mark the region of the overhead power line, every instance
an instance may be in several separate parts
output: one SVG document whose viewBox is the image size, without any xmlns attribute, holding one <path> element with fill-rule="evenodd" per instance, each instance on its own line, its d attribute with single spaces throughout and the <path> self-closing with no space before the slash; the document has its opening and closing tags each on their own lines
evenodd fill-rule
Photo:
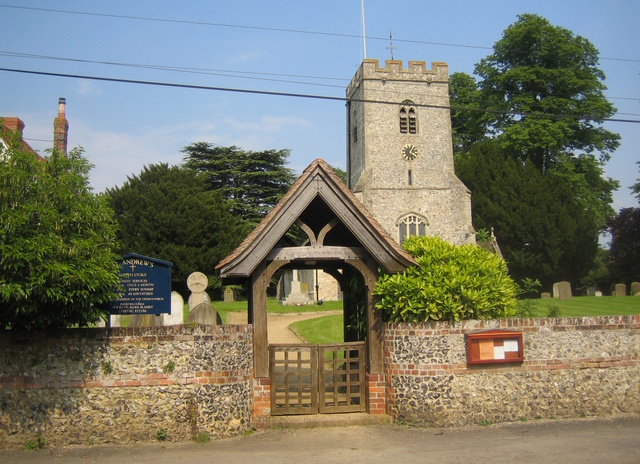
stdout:
<svg viewBox="0 0 640 464">
<path fill-rule="evenodd" d="M 365 99 L 348 99 L 344 97 L 271 91 L 210 86 L 164 82 L 116 78 L 36 71 L 6 68 L 0 68 L 1 71 L 35 75 L 92 80 L 143 85 L 201 90 L 216 91 L 286 97 L 314 99 L 321 100 L 347 102 L 347 101 L 369 103 L 398 105 L 394 102 Z M 454 107 L 447 105 L 416 104 L 415 106 L 420 107 L 458 111 L 486 112 L 496 114 L 511 115 L 544 118 L 559 119 L 590 120 L 596 119 L 605 122 L 640 123 L 640 120 L 636 120 L 613 118 L 600 118 L 577 117 L 569 115 L 563 115 L 532 113 L 486 109 Z"/>
<path fill-rule="evenodd" d="M 116 62 L 52 56 L 4 51 L 0 51 L 0 56 L 5 56 L 17 58 L 38 59 L 45 60 L 62 61 L 87 64 L 93 64 L 165 71 L 204 75 L 239 78 L 244 79 L 278 82 L 292 84 L 310 85 L 324 87 L 344 88 L 344 86 L 313 82 L 284 79 L 286 77 L 302 79 L 314 79 L 332 81 L 348 81 L 348 79 L 331 77 L 313 76 L 289 74 L 245 71 L 229 70 L 223 70 L 207 68 L 199 68 L 133 63 Z"/>
<path fill-rule="evenodd" d="M 167 18 L 160 18 L 126 15 L 55 9 L 51 8 L 32 7 L 0 4 L 0 8 L 7 8 L 48 12 L 75 15 L 79 15 L 120 19 L 154 22 L 184 24 L 213 27 L 245 29 L 287 33 L 350 38 L 359 40 L 363 39 L 362 35 L 357 34 L 337 33 L 297 29 L 268 27 L 264 26 L 253 26 L 190 20 L 186 20 Z M 411 39 L 393 38 L 397 42 L 452 47 L 473 49 L 492 50 L 492 47 L 475 45 L 428 41 Z M 640 59 L 600 57 L 600 59 L 605 60 L 632 62 L 639 63 Z M 388 37 L 367 36 L 367 39 L 379 41 L 388 41 Z"/>
<path fill-rule="evenodd" d="M 293 84 L 344 89 L 345 85 L 337 85 L 286 79 L 278 79 L 280 78 L 315 79 L 326 81 L 335 81 L 348 82 L 351 80 L 343 78 L 324 76 L 316 76 L 293 74 L 259 72 L 253 71 L 224 70 L 207 68 L 199 68 L 137 63 L 131 63 L 84 59 L 80 58 L 64 57 L 25 53 L 0 50 L 0 56 L 19 58 L 47 60 L 94 64 L 113 66 L 185 73 L 226 77 Z M 607 99 L 614 100 L 621 100 L 640 101 L 639 97 L 618 97 L 606 96 Z M 634 115 L 640 115 L 635 113 L 622 113 L 618 112 L 617 114 Z"/>
</svg>

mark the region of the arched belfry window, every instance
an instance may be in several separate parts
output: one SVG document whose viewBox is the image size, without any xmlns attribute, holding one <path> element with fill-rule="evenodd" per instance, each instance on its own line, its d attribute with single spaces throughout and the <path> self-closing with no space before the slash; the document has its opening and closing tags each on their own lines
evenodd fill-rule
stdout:
<svg viewBox="0 0 640 464">
<path fill-rule="evenodd" d="M 402 103 L 399 112 L 400 132 L 404 134 L 408 133 L 411 134 L 416 134 L 418 125 L 417 120 L 417 112 L 413 103 L 413 102 L 407 100 Z"/>
<path fill-rule="evenodd" d="M 399 242 L 401 245 L 408 236 L 425 236 L 427 232 L 428 220 L 422 216 L 415 213 L 411 213 L 404 216 L 397 222 L 399 235 L 398 236 Z"/>
</svg>

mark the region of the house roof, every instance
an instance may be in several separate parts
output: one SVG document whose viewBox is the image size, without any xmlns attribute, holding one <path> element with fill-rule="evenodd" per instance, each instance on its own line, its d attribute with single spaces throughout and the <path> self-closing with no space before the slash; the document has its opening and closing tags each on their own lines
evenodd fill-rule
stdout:
<svg viewBox="0 0 640 464">
<path fill-rule="evenodd" d="M 34 154 L 39 159 L 43 159 L 29 144 L 22 139 L 22 132 L 25 126 L 23 121 L 16 117 L 0 117 L 0 138 L 5 146 L 9 147 L 14 143 L 19 143 L 19 148 L 24 151 Z"/>
<path fill-rule="evenodd" d="M 386 272 L 393 273 L 402 271 L 415 264 L 413 258 L 395 242 L 364 206 L 347 187 L 324 160 L 316 159 L 310 164 L 278 203 L 243 241 L 243 242 L 216 266 L 222 278 L 247 278 L 261 262 L 274 254 L 281 244 L 288 230 L 296 223 L 311 232 L 311 237 L 319 237 L 321 243 L 307 243 L 305 247 L 306 259 L 338 259 L 333 252 L 340 249 L 343 257 L 345 249 L 357 257 L 365 254 L 375 260 Z"/>
</svg>

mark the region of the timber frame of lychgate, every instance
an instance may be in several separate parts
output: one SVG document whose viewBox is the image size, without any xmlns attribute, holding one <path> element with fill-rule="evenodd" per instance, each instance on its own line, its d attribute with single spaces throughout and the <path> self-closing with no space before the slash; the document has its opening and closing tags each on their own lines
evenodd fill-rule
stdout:
<svg viewBox="0 0 640 464">
<path fill-rule="evenodd" d="M 248 320 L 254 327 L 254 377 L 259 378 L 269 377 L 269 348 L 267 336 L 267 286 L 274 273 L 280 269 L 321 269 L 335 277 L 343 288 L 345 302 L 349 299 L 343 280 L 351 273 L 361 274 L 366 292 L 366 332 L 367 374 L 383 374 L 383 346 L 381 313 L 374 310 L 373 292 L 380 268 L 387 273 L 398 273 L 415 264 L 414 259 L 395 242 L 337 176 L 325 161 L 318 159 L 311 163 L 277 205 L 234 251 L 216 266 L 224 282 L 246 282 L 248 288 L 249 310 Z M 303 246 L 292 246 L 286 239 L 287 232 L 295 223 L 309 238 Z M 345 321 L 352 311 L 345 305 Z"/>
</svg>

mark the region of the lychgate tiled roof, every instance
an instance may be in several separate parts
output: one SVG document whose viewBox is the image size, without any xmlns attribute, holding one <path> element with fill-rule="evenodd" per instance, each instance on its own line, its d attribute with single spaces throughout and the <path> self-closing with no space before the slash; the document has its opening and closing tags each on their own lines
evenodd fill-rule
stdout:
<svg viewBox="0 0 640 464">
<path fill-rule="evenodd" d="M 308 211 L 308 208 L 328 207 L 346 227 L 364 249 L 388 272 L 397 272 L 415 264 L 413 258 L 394 241 L 364 206 L 347 187 L 323 159 L 315 159 L 305 170 L 279 202 L 244 240 L 243 242 L 216 266 L 222 277 L 233 275 L 237 277 L 247 276 L 255 266 L 246 264 L 248 258 L 253 263 L 258 263 L 265 258 L 295 221 L 305 212 L 313 215 L 316 211 Z M 324 202 L 317 203 L 312 201 L 319 196 Z M 240 266 L 241 261 L 246 263 Z"/>
</svg>

